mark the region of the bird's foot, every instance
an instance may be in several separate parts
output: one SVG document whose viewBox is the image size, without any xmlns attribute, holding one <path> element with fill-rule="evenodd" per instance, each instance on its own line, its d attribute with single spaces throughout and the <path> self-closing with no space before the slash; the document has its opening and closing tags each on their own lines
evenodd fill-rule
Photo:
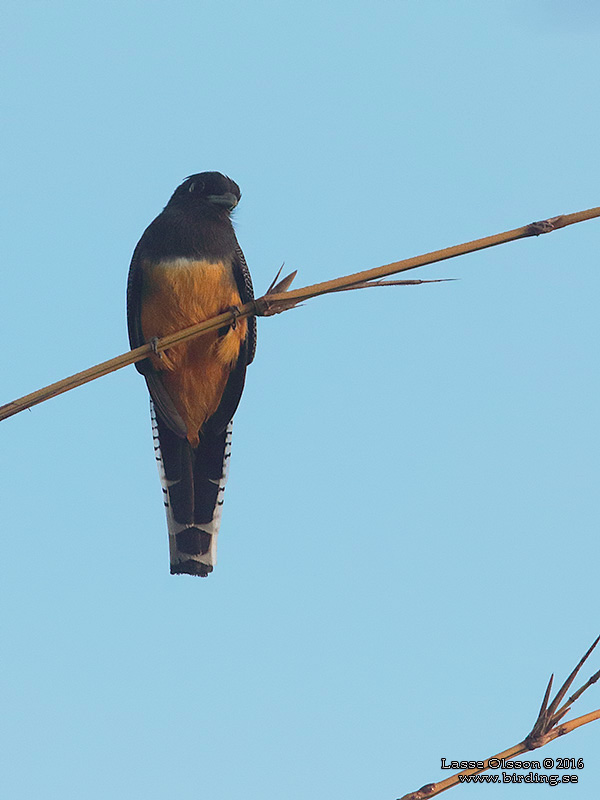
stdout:
<svg viewBox="0 0 600 800">
<path fill-rule="evenodd" d="M 241 314 L 240 308 L 236 305 L 231 305 L 228 309 L 233 315 L 232 323 L 231 321 L 230 325 L 231 329 L 235 330 L 237 326 L 237 321 Z"/>
<path fill-rule="evenodd" d="M 156 336 L 151 338 L 148 343 L 151 347 L 152 353 L 158 358 L 162 360 L 163 356 L 162 352 L 158 350 L 159 337 Z"/>
</svg>

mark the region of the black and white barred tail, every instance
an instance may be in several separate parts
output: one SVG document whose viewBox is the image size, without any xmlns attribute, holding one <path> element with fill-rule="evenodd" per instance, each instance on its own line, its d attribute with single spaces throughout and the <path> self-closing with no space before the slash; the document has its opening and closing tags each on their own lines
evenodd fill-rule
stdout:
<svg viewBox="0 0 600 800">
<path fill-rule="evenodd" d="M 207 576 L 216 564 L 217 540 L 221 519 L 223 500 L 231 449 L 232 421 L 222 432 L 201 437 L 198 447 L 193 448 L 188 441 L 177 436 L 162 421 L 151 399 L 150 404 L 154 448 L 162 486 L 168 526 L 171 573 Z"/>
</svg>

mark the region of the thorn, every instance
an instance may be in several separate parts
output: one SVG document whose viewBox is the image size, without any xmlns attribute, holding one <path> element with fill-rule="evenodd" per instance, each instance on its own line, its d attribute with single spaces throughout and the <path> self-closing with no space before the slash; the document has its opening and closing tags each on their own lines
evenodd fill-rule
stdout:
<svg viewBox="0 0 600 800">
<path fill-rule="evenodd" d="M 297 274 L 297 270 L 295 270 L 280 281 L 273 289 L 273 293 L 284 293 L 288 290 L 291 285 Z"/>
<path fill-rule="evenodd" d="M 266 293 L 267 294 L 272 293 L 275 285 L 278 280 L 283 268 L 285 264 L 285 262 L 283 262 L 276 275 L 270 285 Z"/>
<path fill-rule="evenodd" d="M 542 708 L 541 709 L 540 714 L 545 711 L 548 705 L 548 702 L 552 688 L 554 677 L 554 673 L 552 673 L 549 680 L 545 694 L 542 704 Z"/>
<path fill-rule="evenodd" d="M 266 295 L 272 294 L 285 293 L 289 288 L 297 274 L 297 270 L 295 270 L 278 282 L 279 277 L 283 268 L 284 264 L 282 265 L 266 293 Z"/>
<path fill-rule="evenodd" d="M 405 285 L 418 285 L 431 283 L 457 281 L 461 279 L 457 278 L 447 278 L 445 279 L 411 279 L 392 281 L 383 281 L 383 280 L 372 282 L 367 282 L 363 285 L 367 286 L 374 285 L 372 286 Z"/>
<path fill-rule="evenodd" d="M 423 279 L 384 280 L 363 281 L 352 285 L 331 290 L 328 293 L 340 292 L 375 287 L 398 286 L 408 286 L 432 283 L 454 281 L 461 280 L 458 278 L 447 278 L 445 279 L 431 279 L 427 280 Z"/>
</svg>

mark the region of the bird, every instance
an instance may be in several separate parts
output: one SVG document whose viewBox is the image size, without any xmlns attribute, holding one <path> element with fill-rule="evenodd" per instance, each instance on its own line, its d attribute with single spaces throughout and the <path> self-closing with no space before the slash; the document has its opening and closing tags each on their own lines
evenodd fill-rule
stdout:
<svg viewBox="0 0 600 800">
<path fill-rule="evenodd" d="M 171 574 L 186 574 L 205 577 L 213 571 L 231 447 L 232 419 L 242 396 L 247 366 L 253 361 L 256 347 L 256 317 L 236 319 L 215 331 L 156 353 L 135 364 L 148 385 L 154 447 L 161 481 L 168 526 Z M 251 276 L 234 230 L 230 214 L 242 197 L 238 184 L 220 172 L 203 172 L 189 176 L 175 190 L 162 212 L 148 225 L 133 252 L 127 283 L 127 320 L 130 345 L 132 349 L 238 307 L 254 299 Z"/>
</svg>

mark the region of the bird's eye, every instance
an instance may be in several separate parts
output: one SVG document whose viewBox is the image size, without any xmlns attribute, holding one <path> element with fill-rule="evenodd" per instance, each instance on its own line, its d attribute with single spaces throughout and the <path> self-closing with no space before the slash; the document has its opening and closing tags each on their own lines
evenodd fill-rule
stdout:
<svg viewBox="0 0 600 800">
<path fill-rule="evenodd" d="M 190 193 L 203 191 L 204 187 L 204 182 L 202 181 L 195 181 L 190 184 L 188 190 Z"/>
<path fill-rule="evenodd" d="M 195 182 L 192 182 L 189 187 L 188 191 L 191 193 L 195 190 Z"/>
</svg>

